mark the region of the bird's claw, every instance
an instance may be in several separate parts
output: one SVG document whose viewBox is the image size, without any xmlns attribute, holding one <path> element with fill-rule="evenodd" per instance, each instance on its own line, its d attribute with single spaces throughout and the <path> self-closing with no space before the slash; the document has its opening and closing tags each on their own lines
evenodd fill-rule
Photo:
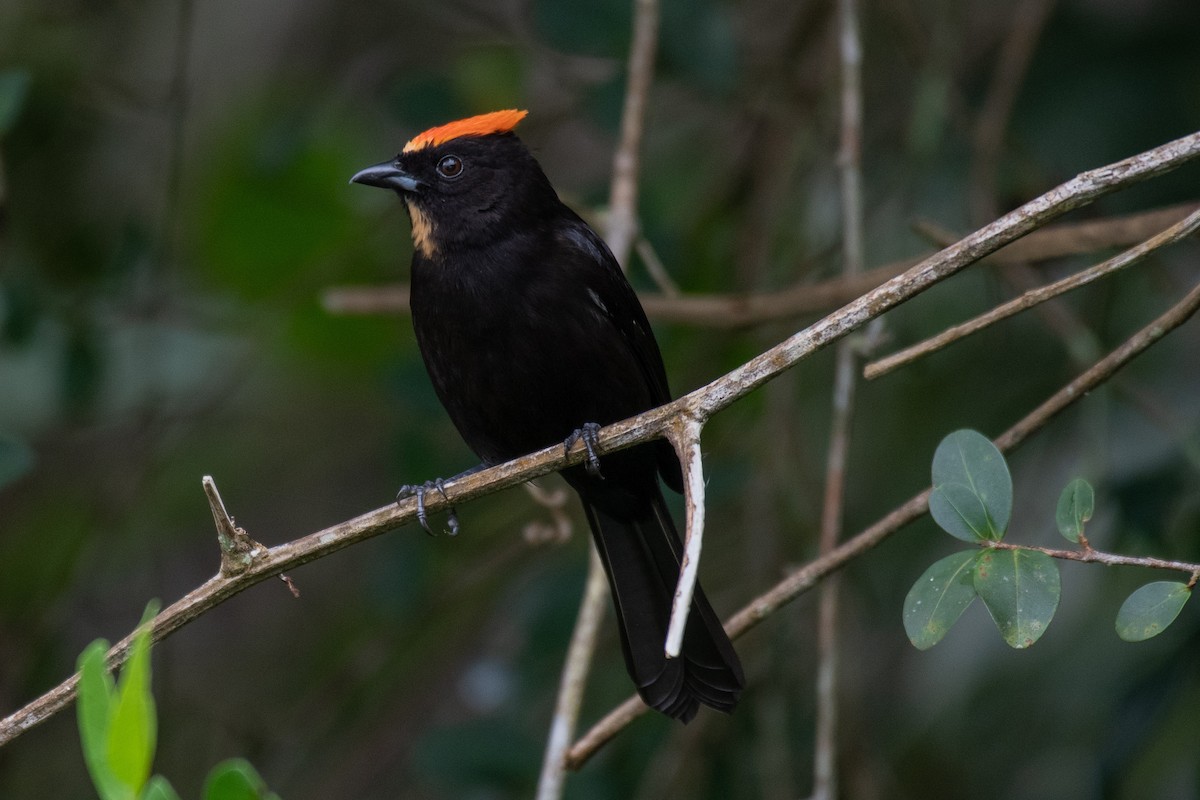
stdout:
<svg viewBox="0 0 1200 800">
<path fill-rule="evenodd" d="M 400 503 L 404 500 L 415 496 L 417 505 L 417 519 L 422 528 L 430 535 L 436 535 L 429 525 L 425 502 L 425 497 L 428 492 L 436 489 L 444 499 L 448 500 L 445 490 L 445 480 L 438 478 L 421 484 L 408 484 L 401 486 L 396 495 L 396 502 Z M 457 535 L 460 527 L 455 508 L 451 506 L 448 511 L 447 522 L 447 532 L 452 536 Z"/>
<path fill-rule="evenodd" d="M 585 424 L 570 434 L 564 442 L 564 450 L 567 455 L 578 441 L 582 441 L 587 454 L 584 464 L 587 473 L 593 477 L 602 478 L 600 470 L 598 434 L 602 427 L 597 423 L 591 422 Z"/>
</svg>

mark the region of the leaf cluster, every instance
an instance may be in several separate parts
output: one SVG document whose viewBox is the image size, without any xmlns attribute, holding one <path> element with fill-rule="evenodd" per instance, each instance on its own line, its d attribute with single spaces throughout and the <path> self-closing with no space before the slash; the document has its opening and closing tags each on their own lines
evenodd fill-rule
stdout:
<svg viewBox="0 0 1200 800">
<path fill-rule="evenodd" d="M 1002 453 L 985 436 L 973 430 L 960 430 L 946 436 L 936 449 L 932 465 L 932 491 L 928 505 L 934 521 L 950 535 L 980 547 L 947 556 L 932 564 L 911 587 L 904 604 L 903 623 L 911 644 L 924 651 L 938 643 L 977 596 L 982 600 L 1006 643 L 1019 650 L 1030 646 L 1042 636 L 1056 613 L 1061 595 L 1060 572 L 1051 555 L 1034 548 L 1000 546 L 1010 523 L 1013 500 L 1012 478 Z M 1140 641 L 1155 636 L 1172 623 L 1191 594 L 1190 584 L 1163 580 L 1145 585 L 1128 596 L 1116 618 L 1116 632 L 1125 641 Z M 1094 513 L 1094 490 L 1086 480 L 1076 478 L 1060 494 L 1056 512 L 1057 529 L 1065 539 L 1090 553 L 1084 527 Z"/>
<path fill-rule="evenodd" d="M 147 608 L 140 628 L 134 639 L 130 656 L 116 682 L 108 671 L 105 656 L 110 644 L 103 640 L 95 640 L 83 652 L 78 661 L 80 676 L 78 703 L 78 724 L 85 762 L 100 800 L 179 800 L 179 796 L 164 777 L 151 774 L 157 736 L 157 715 L 151 688 L 150 641 L 149 622 L 157 612 L 158 604 L 153 601 Z M 271 792 L 251 765 L 242 759 L 230 759 L 215 766 L 207 777 L 202 796 L 206 800 L 280 800 Z"/>
</svg>

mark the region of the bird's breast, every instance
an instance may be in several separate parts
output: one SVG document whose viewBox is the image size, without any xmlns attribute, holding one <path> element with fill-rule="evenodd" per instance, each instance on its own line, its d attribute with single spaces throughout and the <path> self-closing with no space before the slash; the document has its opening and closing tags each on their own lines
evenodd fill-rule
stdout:
<svg viewBox="0 0 1200 800">
<path fill-rule="evenodd" d="M 437 395 L 465 440 L 484 461 L 499 462 L 560 441 L 586 422 L 610 423 L 653 405 L 631 355 L 611 326 L 604 324 L 591 293 L 581 284 L 548 282 L 544 271 L 499 276 L 478 265 L 441 263 L 414 265 L 412 288 L 412 317 L 418 343 Z"/>
</svg>

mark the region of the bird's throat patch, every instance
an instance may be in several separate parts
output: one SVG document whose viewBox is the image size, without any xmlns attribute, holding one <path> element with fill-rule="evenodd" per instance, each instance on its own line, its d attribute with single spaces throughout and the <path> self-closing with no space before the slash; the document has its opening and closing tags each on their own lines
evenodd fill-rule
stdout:
<svg viewBox="0 0 1200 800">
<path fill-rule="evenodd" d="M 405 202 L 410 216 L 414 246 L 425 258 L 432 258 L 436 252 L 436 246 L 433 225 L 429 218 L 413 201 L 405 199 Z"/>
</svg>

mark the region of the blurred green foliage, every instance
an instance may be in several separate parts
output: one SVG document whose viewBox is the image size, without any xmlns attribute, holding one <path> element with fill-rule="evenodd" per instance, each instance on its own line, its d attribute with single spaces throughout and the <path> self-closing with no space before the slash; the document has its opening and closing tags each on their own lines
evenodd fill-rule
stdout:
<svg viewBox="0 0 1200 800">
<path fill-rule="evenodd" d="M 80 678 L 78 686 L 77 717 L 84 760 L 100 800 L 179 800 L 179 796 L 164 776 L 151 774 L 158 734 L 156 706 L 151 688 L 150 635 L 148 624 L 159 611 L 160 603 L 152 600 L 148 605 L 131 647 L 128 659 L 122 667 L 119 682 L 109 674 L 105 659 L 110 644 L 101 638 L 90 644 L 81 655 L 77 663 Z M 205 781 L 203 800 L 280 800 L 269 789 L 253 767 L 243 759 L 228 759 L 212 769 Z"/>
<path fill-rule="evenodd" d="M 411 251 L 405 217 L 392 198 L 346 185 L 354 170 L 387 157 L 424 126 L 511 104 L 532 110 L 521 131 L 563 196 L 590 217 L 604 202 L 624 89 L 630 3 L 203 2 L 101 4 L 20 0 L 0 7 L 0 712 L 13 710 L 66 677 L 86 642 L 130 631 L 147 597 L 177 598 L 217 570 L 217 551 L 198 479 L 214 474 L 233 515 L 256 539 L 273 545 L 388 503 L 400 484 L 459 472 L 475 463 L 436 403 L 403 316 L 335 317 L 321 307 L 326 287 L 401 282 Z M 158 769 L 184 797 L 200 796 L 208 765 L 242 754 L 287 798 L 525 798 L 533 792 L 561 661 L 583 583 L 586 533 L 573 505 L 574 536 L 565 544 L 529 546 L 520 530 L 549 514 L 517 490 L 462 507 L 463 534 L 451 540 L 402 529 L 294 572 L 301 599 L 272 581 L 226 603 L 157 647 Z M 847 797 L 1166 798 L 1200 794 L 1200 737 L 1195 736 L 1200 624 L 1189 606 L 1164 634 L 1133 648 L 1104 623 L 1145 577 L 1065 567 L 1056 625 L 1030 651 L 1010 652 L 976 603 L 937 649 L 915 652 L 897 620 L 909 587 L 948 547 L 931 522 L 919 522 L 845 570 L 842 774 Z M 764 291 L 834 276 L 840 265 L 837 158 L 839 97 L 834 3 L 663 1 L 657 76 L 649 105 L 639 204 L 644 232 L 685 292 Z M 1082 369 L 1078 353 L 1108 351 L 1196 282 L 1194 240 L 1063 300 L 1071 326 L 1028 313 L 860 390 L 848 470 L 846 532 L 857 531 L 925 485 L 936 442 L 957 427 L 999 432 Z M 1055 4 L 1014 95 L 988 198 L 1002 211 L 1078 173 L 1191 132 L 1200 116 L 1199 6 L 1188 0 L 1103 5 L 1077 0 Z M 930 252 L 913 219 L 964 232 L 975 225 L 976 126 L 1017 8 L 978 1 L 864 5 L 864 182 L 870 266 Z M 1125 552 L 1200 558 L 1199 331 L 1184 326 L 1010 457 L 1019 503 L 1009 527 L 1048 530 L 1060 487 L 1079 473 L 1097 477 L 1092 543 Z M 739 641 L 751 687 L 735 716 L 704 715 L 688 728 L 642 719 L 568 782 L 570 798 L 805 796 L 811 781 L 814 605 L 805 597 Z M 814 553 L 829 418 L 831 359 L 823 353 L 711 421 L 705 433 L 710 508 L 703 581 L 717 609 L 728 615 Z M 88 795 L 74 727 L 64 714 L 0 749 L 0 798 Z M 743 330 L 657 325 L 675 391 L 703 384 L 801 327 L 802 318 Z M 1012 295 L 1009 277 L 980 265 L 887 315 L 891 342 L 912 343 Z M 1083 209 L 1074 219 L 1197 200 L 1195 166 Z M 590 722 L 630 693 L 612 625 L 601 640 L 582 715 Z M 1010 770 L 981 785 L 973 743 Z M 1033 265 L 1047 279 L 1077 268 L 1100 253 Z M 638 262 L 631 280 L 654 287 Z"/>
</svg>

